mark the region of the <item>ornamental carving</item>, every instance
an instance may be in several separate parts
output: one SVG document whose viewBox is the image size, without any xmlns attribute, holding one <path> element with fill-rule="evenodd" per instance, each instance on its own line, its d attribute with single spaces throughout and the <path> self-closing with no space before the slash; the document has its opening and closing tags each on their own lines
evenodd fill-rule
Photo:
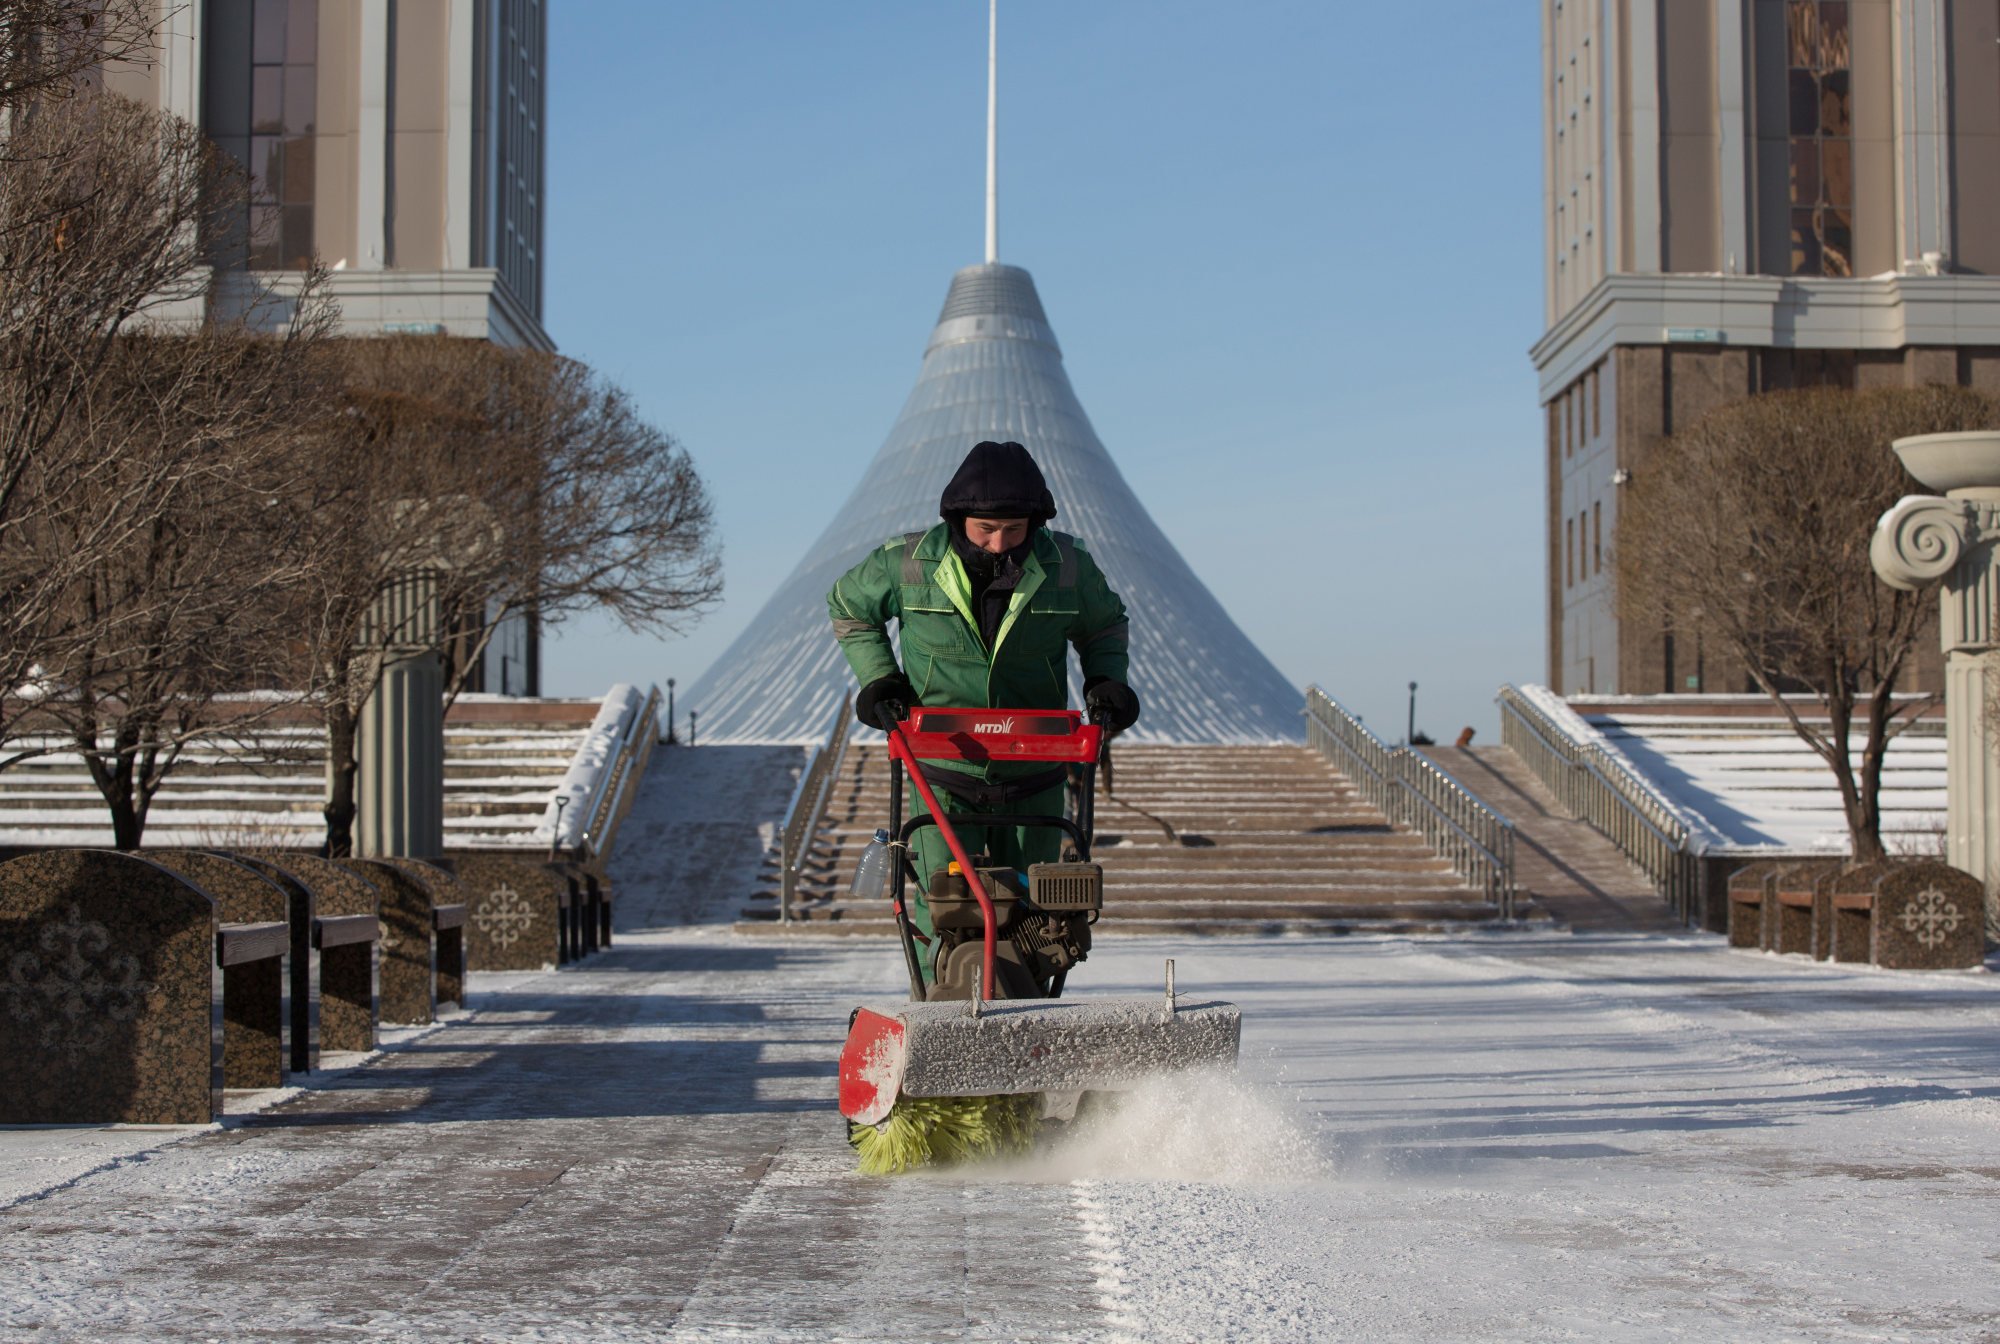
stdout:
<svg viewBox="0 0 2000 1344">
<path fill-rule="evenodd" d="M 1915 895 L 1901 913 L 1898 920 L 1905 932 L 1911 934 L 1920 945 L 1926 948 L 1935 948 L 1943 944 L 1959 927 L 1963 918 L 1959 906 L 1936 887 L 1929 887 Z"/>
<path fill-rule="evenodd" d="M 503 882 L 488 894 L 473 917 L 473 921 L 494 944 L 501 948 L 510 947 L 524 936 L 536 919 L 533 904 Z"/>
<path fill-rule="evenodd" d="M 71 1057 L 102 1047 L 115 1024 L 134 1020 L 155 985 L 140 978 L 140 962 L 134 955 L 108 954 L 110 938 L 104 925 L 83 919 L 79 906 L 71 905 L 67 920 L 42 927 L 38 951 L 19 951 L 8 963 L 0 991 L 7 998 L 11 1015 L 18 1023 L 39 1024 L 43 1047 Z"/>
<path fill-rule="evenodd" d="M 1958 563 L 1970 539 L 1972 528 L 1971 510 L 1965 502 L 1930 496 L 1907 496 L 1883 514 L 1871 539 L 1870 552 L 1874 569 L 1887 585 L 1912 592 L 1949 575 Z"/>
</svg>

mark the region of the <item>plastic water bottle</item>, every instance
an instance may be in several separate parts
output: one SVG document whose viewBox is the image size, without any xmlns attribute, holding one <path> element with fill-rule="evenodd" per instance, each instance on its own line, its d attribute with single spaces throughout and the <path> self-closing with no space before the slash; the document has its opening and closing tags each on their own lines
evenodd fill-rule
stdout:
<svg viewBox="0 0 2000 1344">
<path fill-rule="evenodd" d="M 860 856 L 849 891 L 850 898 L 859 899 L 887 899 L 889 892 L 891 871 L 890 867 L 889 832 L 879 827 Z"/>
</svg>

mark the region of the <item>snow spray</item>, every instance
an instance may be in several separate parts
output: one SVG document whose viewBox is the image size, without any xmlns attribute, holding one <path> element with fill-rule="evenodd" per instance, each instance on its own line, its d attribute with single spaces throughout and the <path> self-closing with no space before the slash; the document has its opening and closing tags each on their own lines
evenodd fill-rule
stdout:
<svg viewBox="0 0 2000 1344">
<path fill-rule="evenodd" d="M 1027 1179 L 1064 1180 L 1102 1178 L 1235 1184 L 1311 1181 L 1329 1176 L 1332 1170 L 1317 1141 L 1275 1088 L 1249 1084 L 1231 1073 L 1183 1072 L 1154 1078 L 1129 1091 L 1086 1094 L 1076 1119 L 1060 1135 L 1044 1138 L 1036 1154 L 1011 1172 Z"/>
</svg>

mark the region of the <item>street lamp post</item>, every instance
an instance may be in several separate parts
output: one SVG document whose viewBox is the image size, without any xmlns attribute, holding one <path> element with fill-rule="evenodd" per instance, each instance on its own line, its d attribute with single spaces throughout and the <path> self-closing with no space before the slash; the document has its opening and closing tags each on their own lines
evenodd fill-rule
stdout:
<svg viewBox="0 0 2000 1344">
<path fill-rule="evenodd" d="M 1406 745 L 1414 746 L 1415 731 L 1414 726 L 1414 708 L 1418 683 L 1413 680 L 1408 683 L 1409 696 L 1408 709 L 1408 721 L 1405 741 Z"/>
<path fill-rule="evenodd" d="M 687 745 L 692 748 L 696 745 L 697 715 L 696 711 L 690 710 L 690 730 Z"/>
<path fill-rule="evenodd" d="M 676 683 L 674 678 L 668 677 L 667 682 L 669 693 L 668 720 L 668 731 L 665 741 L 667 745 L 673 745 L 677 743 L 674 697 Z"/>
</svg>

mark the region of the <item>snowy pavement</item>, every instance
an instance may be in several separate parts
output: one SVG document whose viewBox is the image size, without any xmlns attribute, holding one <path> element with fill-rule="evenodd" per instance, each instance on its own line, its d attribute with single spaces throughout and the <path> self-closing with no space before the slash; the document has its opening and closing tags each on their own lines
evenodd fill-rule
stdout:
<svg viewBox="0 0 2000 1344">
<path fill-rule="evenodd" d="M 832 1103 L 832 1060 L 853 1002 L 895 997 L 901 973 L 893 948 L 877 940 L 738 935 L 726 929 L 785 763 L 713 749 L 663 752 L 624 834 L 623 918 L 649 924 L 577 968 L 476 979 L 470 1013 L 266 1109 L 184 1137 L 87 1130 L 0 1132 L 0 1174 L 94 1143 L 99 1159 L 0 1210 L 0 1340 L 677 1340 L 1994 1339 L 2000 1335 L 2000 984 L 1988 973 L 1901 975 L 1728 950 L 1711 937 L 1486 935 L 1457 939 L 1107 940 L 1072 981 L 1080 993 L 1155 992 L 1169 955 L 1184 994 L 1226 993 L 1245 1010 L 1244 1061 L 1233 1085 L 1156 1087 L 1093 1134 L 1019 1165 L 884 1180 L 856 1176 Z"/>
</svg>

